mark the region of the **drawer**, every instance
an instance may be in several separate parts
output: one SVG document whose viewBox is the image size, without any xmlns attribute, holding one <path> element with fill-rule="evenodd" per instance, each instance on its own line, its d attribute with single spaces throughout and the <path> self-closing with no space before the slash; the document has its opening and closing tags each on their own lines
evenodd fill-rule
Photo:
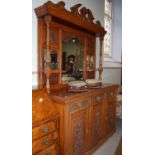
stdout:
<svg viewBox="0 0 155 155">
<path fill-rule="evenodd" d="M 40 151 L 41 150 L 42 150 L 53 144 L 58 138 L 59 137 L 58 133 L 59 135 L 58 131 L 57 131 L 53 132 L 54 133 L 47 135 L 49 136 L 45 136 L 35 141 L 33 141 L 32 146 L 32 153 L 34 154 Z"/>
<path fill-rule="evenodd" d="M 104 96 L 102 95 L 98 95 L 93 97 L 92 98 L 92 104 L 101 103 L 103 103 Z"/>
<path fill-rule="evenodd" d="M 70 109 L 70 113 L 71 112 L 85 108 L 89 107 L 88 106 L 88 100 L 81 100 L 83 101 L 78 101 L 74 103 L 70 104 L 69 111 Z"/>
<path fill-rule="evenodd" d="M 47 148 L 36 154 L 37 155 L 58 155 L 57 150 L 57 144 L 52 144 L 51 146 Z"/>
<path fill-rule="evenodd" d="M 41 137 L 46 135 L 56 130 L 56 128 L 57 130 L 59 126 L 58 121 L 58 119 L 54 119 L 56 120 L 53 120 L 49 122 L 39 126 L 33 128 L 32 133 L 32 139 L 34 140 Z"/>
</svg>

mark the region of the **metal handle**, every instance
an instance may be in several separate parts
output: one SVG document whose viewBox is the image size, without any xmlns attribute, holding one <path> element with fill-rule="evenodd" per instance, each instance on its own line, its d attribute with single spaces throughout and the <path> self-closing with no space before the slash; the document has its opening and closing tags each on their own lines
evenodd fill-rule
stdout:
<svg viewBox="0 0 155 155">
<path fill-rule="evenodd" d="M 49 145 L 49 139 L 44 139 L 43 142 L 45 145 Z"/>
<path fill-rule="evenodd" d="M 109 96 L 113 96 L 114 94 L 115 93 L 111 92 L 110 91 Z"/>
<path fill-rule="evenodd" d="M 45 131 L 46 133 L 49 132 L 49 128 L 48 127 L 45 127 L 42 129 L 44 133 Z"/>
<path fill-rule="evenodd" d="M 101 96 L 97 96 L 96 99 L 99 103 L 102 99 L 102 97 Z"/>
</svg>

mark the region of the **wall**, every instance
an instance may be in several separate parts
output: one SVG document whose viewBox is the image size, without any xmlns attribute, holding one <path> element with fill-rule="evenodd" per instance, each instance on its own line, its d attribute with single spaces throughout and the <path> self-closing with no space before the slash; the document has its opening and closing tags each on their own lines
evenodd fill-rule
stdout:
<svg viewBox="0 0 155 155">
<path fill-rule="evenodd" d="M 103 80 L 104 82 L 109 83 L 114 83 L 121 84 L 121 77 L 122 67 L 121 63 L 122 51 L 122 0 L 112 0 L 112 24 L 113 22 L 112 29 L 112 60 L 105 61 L 108 59 L 105 59 L 104 63 Z"/>
<path fill-rule="evenodd" d="M 65 1 L 66 5 L 65 7 L 68 9 L 73 5 L 79 3 L 80 3 L 84 6 L 85 6 L 90 9 L 91 9 L 96 20 L 100 20 L 101 24 L 104 25 L 104 0 L 67 0 Z M 41 5 L 46 2 L 48 1 L 46 0 L 32 0 L 32 71 L 37 71 L 37 18 L 34 12 L 34 8 L 35 8 Z M 96 46 L 96 51 L 97 55 L 96 58 L 96 62 L 99 62 L 99 39 L 97 39 Z M 32 76 L 32 85 L 37 85 L 37 76 Z M 106 76 L 108 72 L 107 71 L 103 73 L 103 77 L 104 77 L 108 77 Z M 56 3 L 60 1 L 61 0 L 52 0 L 52 2 Z M 116 77 L 114 73 L 113 75 L 113 79 L 118 78 L 120 77 Z M 108 82 L 105 78 L 104 81 L 104 82 Z M 98 73 L 96 73 L 96 77 L 98 77 Z M 98 67 L 98 64 L 95 65 Z M 103 60 L 104 62 L 104 59 Z"/>
<path fill-rule="evenodd" d="M 117 61 L 121 62 L 122 44 L 122 0 L 113 0 L 112 15 L 112 24 L 113 22 L 112 29 L 112 52 L 113 58 L 116 62 Z"/>
</svg>

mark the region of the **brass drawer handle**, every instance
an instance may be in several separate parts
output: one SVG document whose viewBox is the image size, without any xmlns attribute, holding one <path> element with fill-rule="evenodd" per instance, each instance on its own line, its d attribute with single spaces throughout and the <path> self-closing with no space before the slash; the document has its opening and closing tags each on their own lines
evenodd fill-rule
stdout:
<svg viewBox="0 0 155 155">
<path fill-rule="evenodd" d="M 79 103 L 80 104 L 77 104 L 78 109 L 79 108 L 83 106 Z"/>
<path fill-rule="evenodd" d="M 47 133 L 48 131 L 49 133 L 49 128 L 48 127 L 44 127 L 42 130 L 42 131 Z"/>
<path fill-rule="evenodd" d="M 44 139 L 43 142 L 43 144 L 48 145 L 50 144 L 49 139 Z"/>
<path fill-rule="evenodd" d="M 102 96 L 97 96 L 96 99 L 98 102 L 102 101 L 103 96 L 102 98 Z"/>
<path fill-rule="evenodd" d="M 109 96 L 114 96 L 114 94 L 115 93 L 111 92 L 110 91 Z"/>
</svg>

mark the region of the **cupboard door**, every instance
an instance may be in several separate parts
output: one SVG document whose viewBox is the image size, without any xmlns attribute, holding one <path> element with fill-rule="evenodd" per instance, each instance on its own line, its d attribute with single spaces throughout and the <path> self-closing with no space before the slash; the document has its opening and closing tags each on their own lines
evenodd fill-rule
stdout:
<svg viewBox="0 0 155 155">
<path fill-rule="evenodd" d="M 91 135 L 92 139 L 92 145 L 97 144 L 99 141 L 100 140 L 103 138 L 104 131 L 103 122 L 103 109 L 102 111 L 103 105 L 103 96 L 96 96 L 92 98 L 92 106 L 91 117 L 92 125 L 91 129 L 92 129 Z"/>
<path fill-rule="evenodd" d="M 80 110 L 75 111 L 71 113 L 70 114 L 70 128 L 71 132 L 70 136 L 71 134 L 70 141 L 70 154 L 73 155 L 81 155 L 85 153 L 83 152 L 86 152 L 87 147 L 88 131 L 89 133 L 88 128 L 88 110 L 86 109 L 82 109 Z"/>
</svg>

